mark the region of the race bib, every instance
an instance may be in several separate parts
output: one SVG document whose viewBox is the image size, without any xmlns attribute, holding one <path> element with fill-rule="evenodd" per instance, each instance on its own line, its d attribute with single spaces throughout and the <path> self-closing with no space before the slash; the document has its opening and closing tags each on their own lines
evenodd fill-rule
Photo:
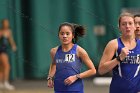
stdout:
<svg viewBox="0 0 140 93">
<path fill-rule="evenodd" d="M 66 54 L 65 57 L 65 61 L 70 62 L 76 61 L 75 60 L 75 54 Z"/>
</svg>

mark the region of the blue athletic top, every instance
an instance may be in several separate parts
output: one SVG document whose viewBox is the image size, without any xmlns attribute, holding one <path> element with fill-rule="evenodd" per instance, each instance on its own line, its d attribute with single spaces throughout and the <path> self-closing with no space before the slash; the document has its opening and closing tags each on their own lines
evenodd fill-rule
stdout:
<svg viewBox="0 0 140 93">
<path fill-rule="evenodd" d="M 7 52 L 8 45 L 9 45 L 7 37 L 3 36 L 1 37 L 0 38 L 0 53 L 3 52 Z"/>
<path fill-rule="evenodd" d="M 67 52 L 63 52 L 62 50 L 62 46 L 59 46 L 57 51 L 55 55 L 56 71 L 54 79 L 54 90 L 57 91 L 79 91 L 83 90 L 83 84 L 82 79 L 80 79 L 76 80 L 73 84 L 69 85 L 65 85 L 64 82 L 64 80 L 70 76 L 75 75 L 80 73 L 80 68 L 81 70 L 82 63 L 80 59 L 80 58 L 77 57 L 77 44 L 73 44 L 75 45 Z"/>
<path fill-rule="evenodd" d="M 110 87 L 110 93 L 138 93 L 136 92 L 140 91 L 140 40 L 137 40 L 136 38 L 136 47 L 134 49 L 130 50 L 129 49 L 129 53 L 125 59 L 118 65 L 113 69 L 113 74 L 112 81 Z M 125 47 L 123 43 L 120 38 L 117 39 L 118 43 L 118 48 L 116 54 L 117 57 L 121 52 L 121 50 L 124 46 Z"/>
</svg>

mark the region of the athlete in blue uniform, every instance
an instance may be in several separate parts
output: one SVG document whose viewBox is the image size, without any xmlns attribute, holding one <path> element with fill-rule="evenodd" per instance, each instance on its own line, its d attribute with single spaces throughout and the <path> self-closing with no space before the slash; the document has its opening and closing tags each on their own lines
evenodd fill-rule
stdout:
<svg viewBox="0 0 140 93">
<path fill-rule="evenodd" d="M 7 53 L 8 40 L 7 39 L 5 36 L 1 36 L 0 41 L 0 54 L 2 52 L 6 52 Z"/>
<path fill-rule="evenodd" d="M 110 93 L 139 93 L 140 91 L 140 41 L 136 39 L 135 38 L 134 34 L 135 28 L 134 21 L 134 17 L 132 14 L 128 13 L 123 13 L 120 15 L 119 22 L 119 28 L 122 34 L 119 38 L 112 40 L 108 43 L 105 49 L 102 57 L 100 63 L 99 68 L 99 72 L 100 74 L 104 74 L 112 70 L 113 70 L 113 74 L 112 81 L 110 87 Z"/>
<path fill-rule="evenodd" d="M 61 42 L 61 45 L 57 47 L 51 49 L 50 54 L 51 54 L 52 62 L 50 68 L 49 74 L 47 79 L 48 81 L 48 87 L 53 87 L 54 85 L 54 89 L 55 93 L 84 93 L 83 82 L 82 83 L 82 78 L 85 78 L 94 75 L 96 72 L 95 68 L 86 51 L 82 48 L 79 45 L 75 44 L 78 39 L 78 37 L 82 37 L 85 33 L 84 31 L 85 31 L 83 27 L 75 24 L 69 23 L 64 23 L 60 25 L 59 30 L 59 38 Z M 81 73 L 80 71 L 82 64 L 82 63 L 86 64 L 89 69 Z M 54 78 L 54 83 L 53 80 L 53 76 Z"/>
<path fill-rule="evenodd" d="M 9 27 L 9 21 L 6 19 L 5 18 L 2 22 L 2 28 L 0 30 L 0 68 L 1 66 L 0 75 L 0 88 L 5 88 L 3 89 L 12 90 L 16 88 L 12 85 L 10 83 L 9 85 L 9 81 L 10 67 L 8 53 L 7 53 L 8 51 L 7 50 L 10 43 L 11 46 L 13 51 L 16 51 L 16 46 L 12 36 L 12 33 Z"/>
</svg>

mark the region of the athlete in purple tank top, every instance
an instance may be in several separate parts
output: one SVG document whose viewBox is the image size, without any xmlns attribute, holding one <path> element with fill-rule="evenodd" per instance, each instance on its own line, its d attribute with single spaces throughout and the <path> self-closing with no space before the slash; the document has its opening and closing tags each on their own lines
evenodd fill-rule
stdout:
<svg viewBox="0 0 140 93">
<path fill-rule="evenodd" d="M 76 24 L 68 23 L 64 23 L 60 25 L 59 29 L 59 33 L 58 33 L 60 41 L 61 41 L 61 45 L 57 47 L 51 49 L 50 54 L 51 54 L 52 62 L 50 66 L 50 69 L 49 74 L 47 79 L 48 81 L 48 87 L 54 87 L 54 89 L 55 93 L 84 93 L 83 82 L 82 84 L 82 79 L 90 76 L 95 75 L 96 71 L 92 61 L 90 59 L 87 53 L 83 48 L 76 44 L 75 44 L 78 39 L 78 37 L 82 37 L 85 33 L 85 29 L 81 26 Z M 84 71 L 85 72 L 80 72 L 82 62 L 83 63 L 88 67 L 88 70 Z M 54 76 L 54 80 L 53 82 L 53 78 Z"/>
</svg>

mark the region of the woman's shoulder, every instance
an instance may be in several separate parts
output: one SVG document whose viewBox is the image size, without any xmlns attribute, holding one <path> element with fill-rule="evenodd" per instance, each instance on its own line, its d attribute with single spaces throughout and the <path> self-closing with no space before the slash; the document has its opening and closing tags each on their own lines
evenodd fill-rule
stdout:
<svg viewBox="0 0 140 93">
<path fill-rule="evenodd" d="M 107 49 L 117 49 L 118 47 L 118 43 L 117 39 L 113 39 L 109 41 L 106 46 Z"/>
<path fill-rule="evenodd" d="M 2 30 L 2 33 L 8 35 L 9 37 L 12 33 L 11 29 L 0 29 L 1 32 Z"/>
<path fill-rule="evenodd" d="M 59 46 L 58 46 L 51 48 L 50 53 L 54 55 L 57 51 Z"/>
<path fill-rule="evenodd" d="M 77 45 L 77 50 L 84 50 L 84 48 L 80 47 L 82 46 Z"/>
<path fill-rule="evenodd" d="M 113 39 L 108 42 L 108 44 L 117 44 L 117 38 L 115 39 Z"/>
<path fill-rule="evenodd" d="M 80 54 L 87 54 L 86 50 L 82 47 L 78 45 L 77 46 L 77 52 L 78 56 Z"/>
<path fill-rule="evenodd" d="M 6 31 L 8 34 L 12 34 L 12 30 L 11 29 L 7 29 Z"/>
</svg>

